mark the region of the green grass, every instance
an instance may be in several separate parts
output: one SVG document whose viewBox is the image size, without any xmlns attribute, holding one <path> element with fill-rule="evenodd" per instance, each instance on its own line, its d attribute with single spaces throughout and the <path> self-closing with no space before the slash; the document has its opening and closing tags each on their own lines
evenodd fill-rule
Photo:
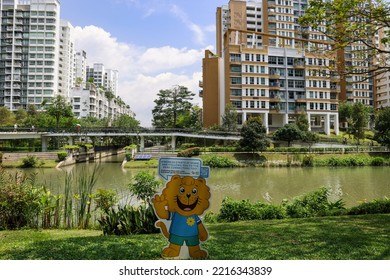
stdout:
<svg viewBox="0 0 390 280">
<path fill-rule="evenodd" d="M 157 168 L 158 166 L 158 160 L 156 159 L 152 159 L 150 160 L 135 160 L 129 161 L 125 164 L 124 168 Z"/>
<path fill-rule="evenodd" d="M 333 260 L 346 259 L 365 260 L 390 259 L 390 214 L 376 215 L 348 216 L 304 219 L 253 221 L 230 223 L 206 224 L 210 237 L 202 246 L 208 250 L 210 259 L 224 260 L 256 259 L 289 260 L 293 259 L 310 260 Z M 103 236 L 101 231 L 93 230 L 21 230 L 19 231 L 0 231 L 0 259 L 87 260 L 114 260 L 145 259 L 150 260 L 161 259 L 160 255 L 162 248 L 166 246 L 167 242 L 161 234 L 122 236 Z"/>
<path fill-rule="evenodd" d="M 23 164 L 22 160 L 17 160 L 15 161 L 10 161 L 4 162 L 0 165 L 4 168 L 21 168 L 22 164 Z M 43 164 L 39 166 L 36 167 L 38 168 L 55 168 L 58 164 L 59 162 L 52 160 L 41 160 L 41 159 L 38 161 L 43 163 Z"/>
</svg>

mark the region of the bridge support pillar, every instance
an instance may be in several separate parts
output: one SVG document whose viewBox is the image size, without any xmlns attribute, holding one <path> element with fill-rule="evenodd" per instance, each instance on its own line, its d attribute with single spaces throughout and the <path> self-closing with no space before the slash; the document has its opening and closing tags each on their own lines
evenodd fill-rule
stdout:
<svg viewBox="0 0 390 280">
<path fill-rule="evenodd" d="M 145 137 L 144 136 L 140 136 L 140 152 L 144 152 L 145 148 Z"/>
<path fill-rule="evenodd" d="M 172 136 L 171 143 L 172 151 L 175 151 L 176 147 L 176 136 Z"/>
<path fill-rule="evenodd" d="M 74 137 L 70 136 L 68 138 L 68 145 L 73 145 L 74 141 L 73 142 L 73 138 Z"/>
<path fill-rule="evenodd" d="M 47 152 L 48 148 L 48 138 L 45 137 L 41 137 L 41 140 L 42 152 Z"/>
<path fill-rule="evenodd" d="M 268 117 L 269 114 L 268 113 L 264 113 L 263 122 L 263 124 L 266 129 L 266 134 L 270 133 L 269 132 Z"/>
<path fill-rule="evenodd" d="M 326 135 L 330 135 L 330 118 L 329 114 L 326 114 L 325 116 L 324 123 L 324 127 L 325 133 Z"/>
</svg>

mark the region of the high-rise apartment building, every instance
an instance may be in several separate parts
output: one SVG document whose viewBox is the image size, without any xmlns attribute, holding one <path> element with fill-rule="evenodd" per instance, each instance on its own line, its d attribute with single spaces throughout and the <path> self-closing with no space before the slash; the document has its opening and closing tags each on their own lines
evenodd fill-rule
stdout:
<svg viewBox="0 0 390 280">
<path fill-rule="evenodd" d="M 76 52 L 75 59 L 75 77 L 76 79 L 75 84 L 78 86 L 85 86 L 85 85 L 87 81 L 87 56 L 85 51 L 83 50 Z"/>
<path fill-rule="evenodd" d="M 70 22 L 61 20 L 60 29 L 59 62 L 59 69 L 58 73 L 59 75 L 58 94 L 65 96 L 68 101 L 70 101 L 71 94 L 71 90 L 75 87 L 76 79 L 76 53 L 74 40 L 73 35 L 73 27 Z"/>
<path fill-rule="evenodd" d="M 338 105 L 340 100 L 358 101 L 369 105 L 373 103 L 373 88 L 371 79 L 361 79 L 362 75 L 351 75 L 341 82 L 336 68 L 337 62 L 340 58 L 340 52 L 332 51 L 331 42 L 321 33 L 308 28 L 301 27 L 298 23 L 298 18 L 302 16 L 308 4 L 308 0 L 230 0 L 228 4 L 217 8 L 216 17 L 217 48 L 215 55 L 207 50 L 203 62 L 203 81 L 201 82 L 203 102 L 203 118 L 205 126 L 220 125 L 227 104 L 238 113 L 238 124 L 242 125 L 250 116 L 260 116 L 269 133 L 288 123 L 295 122 L 298 114 L 307 114 L 311 130 L 339 134 Z M 346 65 L 369 67 L 369 63 L 360 57 L 355 58 L 349 50 L 360 46 L 348 46 L 343 53 L 343 60 Z"/>
<path fill-rule="evenodd" d="M 117 70 L 106 69 L 103 63 L 94 63 L 92 68 L 87 66 L 87 80 L 91 78 L 93 78 L 93 83 L 98 86 L 101 86 L 108 90 L 114 94 L 114 96 L 118 96 L 118 79 L 119 75 Z"/>
<path fill-rule="evenodd" d="M 58 93 L 58 78 L 60 19 L 60 4 L 58 0 L 0 0 L 0 11 L 1 33 L 0 46 L 1 50 L 0 65 L 0 106 L 4 106 L 14 111 L 20 108 L 27 108 L 27 104 L 35 104 L 39 109 L 43 100 L 51 98 Z"/>
</svg>

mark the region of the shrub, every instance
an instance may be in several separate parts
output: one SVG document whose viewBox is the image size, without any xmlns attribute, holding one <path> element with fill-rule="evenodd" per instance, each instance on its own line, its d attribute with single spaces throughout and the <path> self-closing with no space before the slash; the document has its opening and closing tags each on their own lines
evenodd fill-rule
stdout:
<svg viewBox="0 0 390 280">
<path fill-rule="evenodd" d="M 255 220 L 278 219 L 282 219 L 286 217 L 285 211 L 283 207 L 269 204 L 265 204 L 260 202 L 252 203 L 248 200 L 235 201 L 228 197 L 226 197 L 223 201 L 221 206 L 220 213 L 217 218 L 218 221 L 222 221 L 231 222 L 242 220 Z"/>
<path fill-rule="evenodd" d="M 161 181 L 157 179 L 151 174 L 146 171 L 142 171 L 138 173 L 132 178 L 131 184 L 130 182 L 129 187 L 129 189 L 131 193 L 146 204 L 150 204 L 150 199 L 155 195 L 158 189 L 161 185 Z"/>
<path fill-rule="evenodd" d="M 104 212 L 106 212 L 117 203 L 118 199 L 115 192 L 113 190 L 105 189 L 98 189 L 96 193 L 93 196 L 94 201 L 96 206 L 96 209 L 100 209 Z"/>
<path fill-rule="evenodd" d="M 125 155 L 127 161 L 131 161 L 133 159 L 132 154 L 133 153 L 130 153 L 126 152 Z"/>
<path fill-rule="evenodd" d="M 21 168 L 34 168 L 41 165 L 42 164 L 37 157 L 33 156 L 27 156 L 27 157 L 22 159 L 22 163 Z"/>
<path fill-rule="evenodd" d="M 192 147 L 194 148 L 190 148 L 180 151 L 177 155 L 177 157 L 187 157 L 198 156 L 200 153 L 200 148 L 198 147 Z"/>
<path fill-rule="evenodd" d="M 382 157 L 376 157 L 372 159 L 371 164 L 373 166 L 382 166 L 386 164 L 386 162 L 384 158 Z"/>
<path fill-rule="evenodd" d="M 305 155 L 302 160 L 302 166 L 305 167 L 313 167 L 314 165 L 314 159 L 312 155 Z"/>
<path fill-rule="evenodd" d="M 181 149 L 185 150 L 186 149 L 192 148 L 198 146 L 194 143 L 184 143 L 180 145 Z"/>
<path fill-rule="evenodd" d="M 318 190 L 307 194 L 300 197 L 295 198 L 291 204 L 286 204 L 286 212 L 289 217 L 294 218 L 300 218 L 318 216 L 324 216 L 329 205 L 328 200 L 328 191 L 324 186 Z"/>
<path fill-rule="evenodd" d="M 18 173 L 15 175 L 11 175 L 0 169 L 0 229 L 16 229 L 30 226 L 31 227 L 36 227 L 38 223 L 37 218 L 41 210 L 41 205 L 40 203 L 42 194 L 41 189 L 34 186 L 34 176 L 30 177 L 27 177 Z"/>
<path fill-rule="evenodd" d="M 366 202 L 354 207 L 350 208 L 348 212 L 349 215 L 373 214 L 381 214 L 390 213 L 390 202 L 389 198 L 384 200 L 375 200 L 371 202 Z"/>
<path fill-rule="evenodd" d="M 138 207 L 127 206 L 119 207 L 117 211 L 113 207 L 106 211 L 104 216 L 100 219 L 98 221 L 101 226 L 103 230 L 104 235 L 122 235 L 139 234 L 156 233 L 160 230 L 156 228 L 154 224 L 158 220 L 152 207 L 150 206 L 142 205 Z"/>
<path fill-rule="evenodd" d="M 225 157 L 216 155 L 207 155 L 202 158 L 203 162 L 204 165 L 213 168 L 222 168 L 237 167 L 239 164 L 235 161 Z"/>
<path fill-rule="evenodd" d="M 60 161 L 60 162 L 65 160 L 67 156 L 68 155 L 66 151 L 59 151 L 61 152 L 57 152 L 58 161 Z"/>
</svg>

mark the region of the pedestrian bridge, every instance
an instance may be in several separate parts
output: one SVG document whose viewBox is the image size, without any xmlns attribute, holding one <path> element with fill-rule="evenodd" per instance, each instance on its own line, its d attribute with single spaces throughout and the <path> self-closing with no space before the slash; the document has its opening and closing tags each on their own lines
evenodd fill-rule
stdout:
<svg viewBox="0 0 390 280">
<path fill-rule="evenodd" d="M 195 130 L 171 128 L 147 128 L 133 129 L 114 127 L 105 127 L 107 128 L 66 129 L 39 128 L 37 129 L 19 128 L 16 130 L 13 128 L 0 128 L 0 140 L 25 139 L 42 139 L 42 151 L 47 151 L 47 142 L 49 137 L 67 137 L 69 144 L 73 144 L 74 139 L 78 137 L 114 137 L 133 136 L 139 138 L 140 144 L 140 150 L 143 151 L 146 137 L 171 137 L 171 144 L 173 151 L 176 147 L 176 141 L 177 137 L 208 139 L 223 140 L 240 140 L 240 134 L 236 132 L 232 132 L 209 130 Z"/>
</svg>

